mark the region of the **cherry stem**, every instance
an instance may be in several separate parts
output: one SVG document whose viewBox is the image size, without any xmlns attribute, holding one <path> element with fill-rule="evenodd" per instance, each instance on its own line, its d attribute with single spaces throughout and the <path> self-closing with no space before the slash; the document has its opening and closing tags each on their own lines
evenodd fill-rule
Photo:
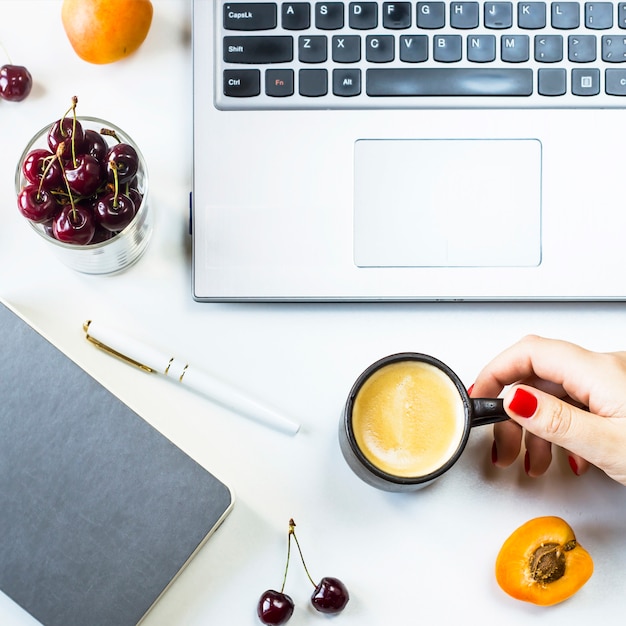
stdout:
<svg viewBox="0 0 626 626">
<path fill-rule="evenodd" d="M 113 171 L 114 181 L 114 192 L 113 207 L 116 208 L 118 207 L 119 184 L 118 167 L 117 163 L 113 160 L 109 162 L 109 165 Z"/>
<path fill-rule="evenodd" d="M 72 96 L 72 104 L 68 110 L 64 114 L 61 120 L 61 135 L 64 136 L 64 132 L 63 121 L 71 111 L 73 115 L 72 130 L 71 144 L 72 152 L 72 161 L 75 168 L 77 164 L 76 158 L 75 143 L 75 134 L 77 121 L 76 110 L 77 103 L 78 101 L 77 96 Z"/>
<path fill-rule="evenodd" d="M 120 139 L 115 130 L 105 128 L 101 128 L 100 133 L 101 135 L 113 137 L 118 143 L 122 143 L 121 139 Z"/>
<path fill-rule="evenodd" d="M 58 156 L 46 157 L 47 162 L 42 174 L 38 187 L 37 198 L 39 200 L 41 196 L 41 192 L 44 180 L 48 172 L 54 161 Z"/>
<path fill-rule="evenodd" d="M 70 186 L 66 175 L 65 168 L 62 161 L 62 155 L 65 149 L 65 142 L 61 142 L 57 149 L 56 155 L 59 161 L 60 166 L 67 189 L 70 202 L 72 209 L 72 217 L 75 221 L 77 219 L 77 215 L 74 201 Z"/>
<path fill-rule="evenodd" d="M 4 52 L 8 60 L 10 66 L 11 64 L 12 66 L 12 61 L 10 56 L 6 48 L 2 42 L 0 42 L 0 46 Z"/>
<path fill-rule="evenodd" d="M 305 571 L 307 576 L 315 588 L 317 586 L 310 574 L 304 559 L 302 551 L 297 537 L 295 531 L 295 523 L 293 519 L 290 519 L 289 526 L 289 540 L 293 536 Z"/>
</svg>

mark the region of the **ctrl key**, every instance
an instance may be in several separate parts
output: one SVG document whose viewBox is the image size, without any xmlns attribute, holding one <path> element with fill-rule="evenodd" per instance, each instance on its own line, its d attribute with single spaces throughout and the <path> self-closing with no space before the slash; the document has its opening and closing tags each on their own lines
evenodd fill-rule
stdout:
<svg viewBox="0 0 626 626">
<path fill-rule="evenodd" d="M 234 97 L 251 97 L 260 95 L 260 70 L 225 70 L 223 76 L 223 87 L 225 96 Z"/>
</svg>

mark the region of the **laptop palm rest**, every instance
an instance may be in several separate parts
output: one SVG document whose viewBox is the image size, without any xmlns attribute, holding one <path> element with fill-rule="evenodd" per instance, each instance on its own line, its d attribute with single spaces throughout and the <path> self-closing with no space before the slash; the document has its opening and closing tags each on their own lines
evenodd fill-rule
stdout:
<svg viewBox="0 0 626 626">
<path fill-rule="evenodd" d="M 534 139 L 441 139 L 377 140 L 365 139 L 355 142 L 354 249 L 354 263 L 360 267 L 461 267 L 538 266 L 541 261 L 541 143 Z"/>
</svg>

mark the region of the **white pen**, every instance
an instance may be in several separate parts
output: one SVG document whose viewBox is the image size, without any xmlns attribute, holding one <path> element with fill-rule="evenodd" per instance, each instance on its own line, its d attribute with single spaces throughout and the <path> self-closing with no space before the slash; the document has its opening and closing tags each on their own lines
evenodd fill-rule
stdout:
<svg viewBox="0 0 626 626">
<path fill-rule="evenodd" d="M 234 387 L 191 366 L 187 363 L 129 337 L 123 335 L 116 331 L 89 320 L 82 325 L 88 340 L 99 348 L 147 372 L 160 374 L 234 411 L 287 434 L 295 435 L 301 426 L 281 414 L 277 410 L 249 397 Z"/>
</svg>

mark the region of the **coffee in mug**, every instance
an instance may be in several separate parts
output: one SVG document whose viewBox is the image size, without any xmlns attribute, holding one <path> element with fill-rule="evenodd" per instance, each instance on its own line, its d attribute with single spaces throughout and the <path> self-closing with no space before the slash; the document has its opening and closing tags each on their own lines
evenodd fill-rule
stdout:
<svg viewBox="0 0 626 626">
<path fill-rule="evenodd" d="M 500 400 L 484 399 L 470 399 L 467 391 L 456 374 L 440 361 L 427 355 L 416 353 L 401 353 L 381 359 L 365 370 L 357 380 L 348 398 L 340 428 L 340 445 L 345 458 L 357 475 L 370 484 L 386 490 L 399 491 L 419 489 L 441 475 L 455 463 L 465 446 L 472 426 L 507 419 Z"/>
</svg>

